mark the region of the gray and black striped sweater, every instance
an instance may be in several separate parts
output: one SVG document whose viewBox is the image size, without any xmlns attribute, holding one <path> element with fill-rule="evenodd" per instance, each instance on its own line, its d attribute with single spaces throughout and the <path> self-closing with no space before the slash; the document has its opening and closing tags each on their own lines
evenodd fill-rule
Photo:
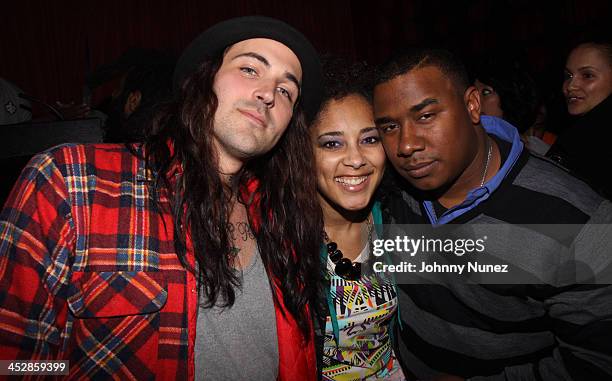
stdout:
<svg viewBox="0 0 612 381">
<path fill-rule="evenodd" d="M 477 380 L 612 380 L 612 286 L 577 284 L 561 287 L 523 284 L 513 285 L 431 285 L 399 284 L 401 330 L 398 334 L 401 359 L 406 372 L 419 379 L 428 379 L 443 372 Z M 597 224 L 612 224 L 612 204 L 595 193 L 585 184 L 544 159 L 533 156 L 524 151 L 501 184 L 487 200 L 456 218 L 451 223 L 480 224 L 572 224 L 579 227 L 573 239 L 559 239 L 558 244 L 563 246 L 580 244 L 593 245 L 597 250 L 588 250 L 581 260 L 600 269 L 611 269 L 612 253 L 609 237 L 601 237 Z M 556 253 L 538 251 L 538 239 L 550 241 L 550 232 L 518 229 L 518 235 L 507 249 L 514 257 L 514 263 L 524 261 L 536 272 L 556 271 L 547 264 Z M 404 189 L 383 195 L 383 217 L 386 224 L 429 223 L 421 203 Z M 500 149 L 507 153 L 509 144 L 502 142 Z M 609 242 L 601 247 L 602 238 Z"/>
</svg>

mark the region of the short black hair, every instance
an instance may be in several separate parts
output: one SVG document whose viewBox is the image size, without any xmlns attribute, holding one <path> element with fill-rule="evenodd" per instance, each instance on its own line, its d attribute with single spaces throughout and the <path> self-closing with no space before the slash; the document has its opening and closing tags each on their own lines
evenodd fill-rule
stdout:
<svg viewBox="0 0 612 381">
<path fill-rule="evenodd" d="M 332 55 L 324 55 L 322 58 L 323 80 L 323 91 L 319 110 L 316 115 L 315 120 L 319 117 L 321 112 L 330 100 L 339 100 L 351 95 L 357 95 L 362 97 L 371 104 L 372 100 L 372 94 L 371 90 L 372 80 L 372 71 L 366 62 L 351 62 L 345 58 Z"/>
<path fill-rule="evenodd" d="M 454 54 L 447 50 L 442 49 L 420 48 L 412 48 L 400 52 L 395 55 L 385 63 L 378 67 L 375 74 L 374 85 L 378 85 L 415 69 L 431 66 L 438 68 L 454 85 L 458 93 L 462 95 L 470 85 L 468 74 L 463 63 Z"/>
</svg>

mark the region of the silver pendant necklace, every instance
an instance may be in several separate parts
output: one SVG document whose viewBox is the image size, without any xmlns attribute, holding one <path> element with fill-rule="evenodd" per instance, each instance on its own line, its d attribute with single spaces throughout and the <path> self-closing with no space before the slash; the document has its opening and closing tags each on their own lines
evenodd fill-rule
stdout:
<svg viewBox="0 0 612 381">
<path fill-rule="evenodd" d="M 490 161 L 492 154 L 492 144 L 491 144 L 489 136 L 487 135 L 486 137 L 487 155 L 481 181 L 480 183 L 480 187 L 483 187 L 488 169 Z"/>
</svg>

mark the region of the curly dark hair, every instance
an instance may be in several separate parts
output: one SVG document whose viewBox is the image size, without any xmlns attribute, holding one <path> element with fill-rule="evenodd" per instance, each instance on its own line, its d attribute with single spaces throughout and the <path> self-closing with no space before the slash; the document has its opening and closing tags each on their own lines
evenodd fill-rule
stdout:
<svg viewBox="0 0 612 381">
<path fill-rule="evenodd" d="M 352 94 L 357 94 L 363 97 L 370 102 L 372 101 L 372 94 L 371 90 L 372 78 L 372 71 L 366 62 L 351 62 L 342 57 L 330 55 L 326 55 L 322 57 L 323 79 L 323 85 L 322 104 L 331 100 L 338 100 Z M 323 108 L 322 106 L 319 111 Z"/>
<path fill-rule="evenodd" d="M 235 269 L 231 238 L 227 230 L 230 212 L 230 200 L 234 199 L 257 211 L 259 224 L 249 217 L 272 289 L 280 290 L 286 310 L 293 316 L 306 338 L 311 326 L 307 305 L 316 299 L 317 288 L 309 286 L 317 283 L 318 253 L 322 220 L 316 194 L 312 153 L 302 147 L 309 147 L 309 138 L 301 104 L 296 105 L 292 119 L 286 131 L 272 151 L 261 157 L 253 159 L 233 176 L 229 185 L 223 182 L 219 172 L 219 164 L 212 142 L 213 119 L 218 103 L 213 87 L 214 78 L 221 65 L 223 56 L 222 51 L 214 58 L 206 60 L 182 82 L 177 100 L 161 108 L 154 120 L 152 134 L 145 143 L 145 160 L 157 176 L 153 188 L 154 197 L 165 191 L 169 191 L 174 222 L 175 248 L 181 263 L 190 271 L 196 274 L 201 292 L 206 301 L 202 307 L 220 306 L 229 307 L 235 302 L 235 289 L 241 287 L 239 274 Z M 186 261 L 186 228 L 189 227 L 197 264 L 197 270 Z M 244 198 L 246 186 L 257 178 L 259 199 L 253 199 L 252 194 Z M 165 176 L 176 163 L 182 167 L 182 175 L 175 181 Z M 275 303 L 279 303 L 277 292 L 273 292 Z"/>
</svg>

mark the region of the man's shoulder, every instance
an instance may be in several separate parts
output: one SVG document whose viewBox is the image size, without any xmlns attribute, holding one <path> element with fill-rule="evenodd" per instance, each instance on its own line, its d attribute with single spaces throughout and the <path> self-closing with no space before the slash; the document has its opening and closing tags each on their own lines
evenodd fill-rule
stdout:
<svg viewBox="0 0 612 381">
<path fill-rule="evenodd" d="M 69 143 L 52 147 L 34 156 L 30 162 L 29 166 L 34 168 L 52 165 L 60 170 L 63 174 L 67 171 L 72 172 L 80 168 L 79 172 L 85 171 L 89 172 L 101 170 L 120 170 L 121 167 L 130 167 L 141 159 L 139 153 L 141 149 L 139 145 L 132 145 L 130 148 L 124 144 L 107 144 L 103 143 L 95 144 L 83 144 Z"/>
<path fill-rule="evenodd" d="M 58 187 L 60 183 L 71 193 L 89 192 L 101 186 L 117 187 L 127 181 L 136 183 L 147 179 L 144 161 L 140 153 L 141 149 L 139 145 L 129 147 L 123 144 L 75 144 L 71 143 L 55 146 L 33 156 L 24 169 L 20 178 L 20 182 L 48 183 Z"/>
<path fill-rule="evenodd" d="M 84 161 L 96 155 L 108 155 L 109 158 L 114 157 L 118 158 L 129 155 L 132 155 L 140 150 L 139 145 L 131 145 L 132 149 L 128 148 L 126 144 L 108 143 L 85 144 L 71 143 L 67 143 L 52 147 L 36 155 L 39 156 L 45 156 L 60 159 L 63 157 L 69 157 L 74 158 L 78 157 L 80 161 Z"/>
<path fill-rule="evenodd" d="M 560 199 L 570 204 L 584 213 L 591 216 L 606 200 L 599 195 L 586 183 L 568 173 L 566 170 L 545 158 L 530 154 L 528 159 L 512 182 L 512 186 L 517 186 L 547 196 L 551 199 Z"/>
</svg>

